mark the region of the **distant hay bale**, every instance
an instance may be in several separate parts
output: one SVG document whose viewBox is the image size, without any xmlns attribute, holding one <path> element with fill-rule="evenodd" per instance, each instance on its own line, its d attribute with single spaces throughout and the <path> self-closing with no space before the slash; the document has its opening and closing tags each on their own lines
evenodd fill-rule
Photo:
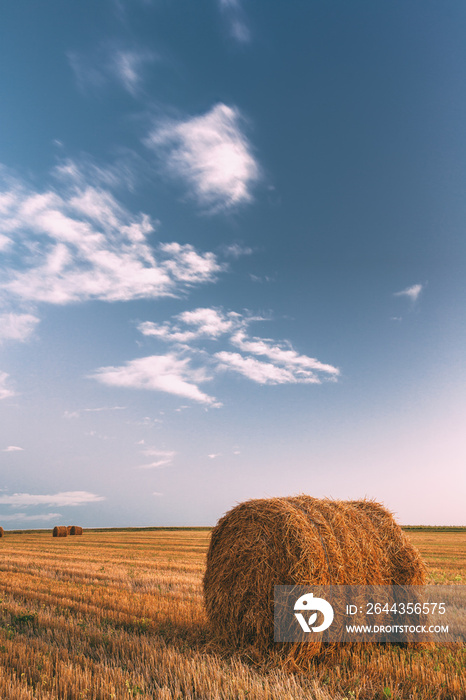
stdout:
<svg viewBox="0 0 466 700">
<path fill-rule="evenodd" d="M 0 526 L 0 538 L 3 537 L 4 537 L 4 531 L 3 527 Z"/>
<path fill-rule="evenodd" d="M 66 525 L 68 535 L 72 534 L 71 533 L 72 526 L 68 525 L 67 527 Z"/>
<path fill-rule="evenodd" d="M 53 537 L 66 537 L 68 534 L 67 527 L 65 526 L 55 526 L 53 529 Z"/>
<path fill-rule="evenodd" d="M 82 535 L 83 533 L 83 528 L 80 526 L 71 526 L 70 531 L 70 535 Z"/>
<path fill-rule="evenodd" d="M 215 638 L 230 646 L 253 649 L 260 657 L 274 649 L 273 635 L 274 631 L 273 606 L 275 585 L 418 585 L 425 583 L 426 570 L 418 552 L 410 543 L 390 512 L 381 505 L 371 501 L 336 501 L 301 495 L 294 497 L 251 500 L 238 505 L 221 518 L 212 533 L 203 585 L 206 611 Z M 319 639 L 308 643 L 281 644 L 279 652 L 293 663 L 308 659 L 323 650 Z"/>
</svg>

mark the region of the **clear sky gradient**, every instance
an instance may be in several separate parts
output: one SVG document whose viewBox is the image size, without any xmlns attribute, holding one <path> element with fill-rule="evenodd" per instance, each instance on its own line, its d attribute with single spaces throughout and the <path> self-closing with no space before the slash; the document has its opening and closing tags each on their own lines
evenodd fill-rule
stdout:
<svg viewBox="0 0 466 700">
<path fill-rule="evenodd" d="M 465 437 L 466 7 L 463 0 L 254 2 L 246 0 L 88 0 L 35 3 L 18 0 L 3 7 L 0 31 L 0 523 L 4 528 L 47 527 L 74 522 L 87 526 L 210 525 L 237 502 L 250 498 L 305 493 L 344 499 L 368 497 L 383 502 L 403 524 L 466 525 Z"/>
</svg>

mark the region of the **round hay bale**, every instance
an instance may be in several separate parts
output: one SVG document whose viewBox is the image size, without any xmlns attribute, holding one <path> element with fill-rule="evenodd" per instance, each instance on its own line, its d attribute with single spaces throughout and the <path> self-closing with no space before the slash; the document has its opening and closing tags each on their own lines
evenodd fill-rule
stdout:
<svg viewBox="0 0 466 700">
<path fill-rule="evenodd" d="M 67 527 L 65 526 L 55 526 L 53 529 L 53 537 L 66 537 L 68 534 Z"/>
<path fill-rule="evenodd" d="M 4 531 L 3 527 L 0 526 L 0 537 L 4 537 Z"/>
<path fill-rule="evenodd" d="M 71 526 L 70 534 L 73 535 L 82 535 L 83 533 L 83 528 L 80 526 Z"/>
<path fill-rule="evenodd" d="M 273 643 L 274 622 L 273 613 L 274 585 L 419 585 L 425 583 L 425 568 L 416 549 L 412 546 L 389 511 L 379 504 L 371 501 L 336 501 L 300 495 L 292 497 L 251 500 L 238 505 L 221 518 L 212 533 L 203 585 L 206 611 L 215 639 L 236 648 L 254 648 L 260 656 L 279 646 Z M 321 642 L 313 639 L 312 643 L 280 645 L 279 653 L 284 654 L 293 662 L 310 658 L 322 650 Z"/>
<path fill-rule="evenodd" d="M 72 527 L 73 526 L 68 525 L 70 526 L 66 526 L 68 535 L 73 534 L 71 533 Z"/>
</svg>

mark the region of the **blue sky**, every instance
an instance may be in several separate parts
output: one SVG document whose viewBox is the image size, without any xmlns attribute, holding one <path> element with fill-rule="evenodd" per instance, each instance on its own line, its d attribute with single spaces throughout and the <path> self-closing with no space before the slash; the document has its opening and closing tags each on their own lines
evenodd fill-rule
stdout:
<svg viewBox="0 0 466 700">
<path fill-rule="evenodd" d="M 466 176 L 465 6 L 463 2 L 317 2 L 112 0 L 34 3 L 18 0 L 2 10 L 0 57 L 1 132 L 0 136 L 0 522 L 5 528 L 44 527 L 74 522 L 87 526 L 210 525 L 239 500 L 301 492 L 344 499 L 371 497 L 386 504 L 404 524 L 465 524 L 464 351 Z"/>
</svg>

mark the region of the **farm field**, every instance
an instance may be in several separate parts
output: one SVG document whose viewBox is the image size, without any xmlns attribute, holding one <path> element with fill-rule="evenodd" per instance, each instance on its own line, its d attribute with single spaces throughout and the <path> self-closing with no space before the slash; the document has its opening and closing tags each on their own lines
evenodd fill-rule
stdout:
<svg viewBox="0 0 466 700">
<path fill-rule="evenodd" d="M 209 637 L 202 601 L 202 579 L 210 532 L 202 529 L 131 530 L 86 531 L 82 537 L 52 538 L 51 532 L 6 533 L 0 544 L 0 700 L 101 700 L 137 698 L 141 700 L 228 700 L 305 700 L 379 699 L 460 700 L 466 697 L 466 649 L 449 646 L 418 650 L 386 645 L 342 649 L 335 659 L 316 661 L 308 673 L 298 674 L 258 664 L 253 660 L 214 647 Z M 407 531 L 427 563 L 431 583 L 466 583 L 466 530 L 445 531 L 431 529 Z"/>
</svg>

